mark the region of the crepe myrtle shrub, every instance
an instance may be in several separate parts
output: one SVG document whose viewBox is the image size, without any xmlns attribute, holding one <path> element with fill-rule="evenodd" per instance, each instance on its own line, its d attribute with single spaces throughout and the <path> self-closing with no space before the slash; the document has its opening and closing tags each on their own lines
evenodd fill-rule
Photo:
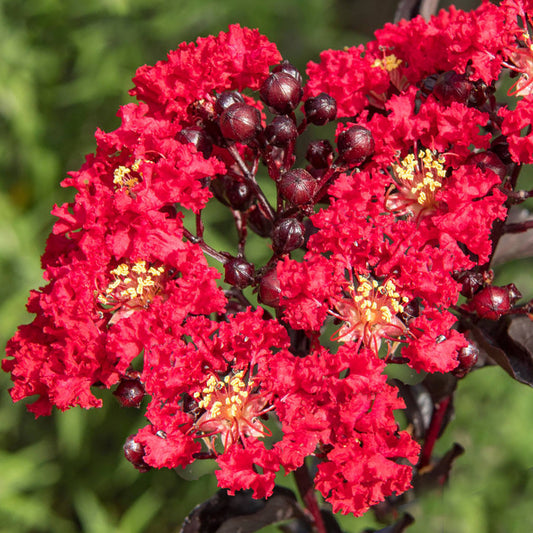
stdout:
<svg viewBox="0 0 533 533">
<path fill-rule="evenodd" d="M 183 525 L 184 532 L 201 531 L 227 520 L 244 521 L 259 509 L 267 523 L 291 519 L 300 531 L 339 531 L 334 513 L 361 515 L 372 508 L 387 521 L 422 488 L 443 483 L 461 450 L 458 445 L 442 458 L 432 450 L 450 418 L 456 382 L 489 364 L 501 364 L 512 377 L 531 386 L 533 377 L 523 364 L 532 330 L 533 302 L 524 302 L 516 285 L 496 286 L 491 266 L 495 251 L 506 246 L 509 234 L 527 231 L 532 221 L 507 223 L 509 209 L 533 195 L 516 187 L 521 168 L 533 162 L 533 54 L 528 29 L 533 10 L 530 3 L 506 0 L 497 5 L 486 2 L 472 12 L 442 11 L 427 22 L 420 17 L 381 29 L 367 45 L 324 52 L 301 73 L 260 32 L 234 25 L 219 34 L 181 45 L 164 60 L 137 70 L 131 95 L 139 101 L 119 108 L 120 126 L 112 132 L 96 131 L 96 151 L 62 183 L 78 191 L 72 202 L 52 208 L 56 221 L 42 257 L 45 285 L 31 293 L 28 306 L 34 321 L 20 327 L 8 344 L 2 367 L 12 378 L 11 398 L 16 401 L 32 397 L 27 409 L 37 417 L 74 407 L 100 407 L 104 400 L 93 389 L 111 389 L 122 406 L 143 409 L 147 424 L 125 438 L 124 456 L 139 470 L 186 467 L 199 460 L 214 459 L 220 493 L 196 509 Z M 218 250 L 203 209 L 217 203 L 234 226 L 233 249 Z M 385 377 L 389 365 L 402 365 L 428 376 L 416 387 Z M 279 470 L 294 474 L 301 499 L 274 483 Z M 498 101 L 495 84 L 512 76 L 511 104 Z M 427 418 L 418 416 L 423 393 L 430 401 Z M 400 532 L 413 520 L 405 516 L 393 527 Z M 400 428 L 394 413 L 403 410 L 407 424 Z"/>
</svg>

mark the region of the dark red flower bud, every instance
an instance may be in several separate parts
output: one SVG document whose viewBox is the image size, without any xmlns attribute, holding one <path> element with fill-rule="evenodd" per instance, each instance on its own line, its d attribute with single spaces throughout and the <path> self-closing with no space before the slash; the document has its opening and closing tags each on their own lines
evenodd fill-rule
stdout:
<svg viewBox="0 0 533 533">
<path fill-rule="evenodd" d="M 257 234 L 262 237 L 267 237 L 271 234 L 273 226 L 272 221 L 262 213 L 257 205 L 252 207 L 248 213 L 248 226 Z"/>
<path fill-rule="evenodd" d="M 326 138 L 322 140 L 310 141 L 306 154 L 306 158 L 313 167 L 317 169 L 322 169 L 329 168 L 333 160 L 333 148 L 331 144 Z"/>
<path fill-rule="evenodd" d="M 227 108 L 236 103 L 246 103 L 243 97 L 238 91 L 232 91 L 228 90 L 221 93 L 218 97 L 215 103 L 215 112 L 219 115 L 223 113 Z"/>
<path fill-rule="evenodd" d="M 126 440 L 123 448 L 126 459 L 132 463 L 135 468 L 141 472 L 149 471 L 151 467 L 145 463 L 143 459 L 144 455 L 144 448 L 141 444 L 137 443 L 134 439 L 134 435 L 130 435 Z"/>
<path fill-rule="evenodd" d="M 252 203 L 255 197 L 252 189 L 247 183 L 239 181 L 238 180 L 229 178 L 225 180 L 225 189 L 226 197 L 230 206 L 235 210 L 244 211 L 248 209 Z"/>
<path fill-rule="evenodd" d="M 278 72 L 270 74 L 263 83 L 260 89 L 260 94 L 261 98 L 269 107 L 272 112 L 278 114 L 287 114 L 293 111 L 299 103 L 303 94 L 303 90 L 300 82 L 292 76 L 284 72 Z"/>
<path fill-rule="evenodd" d="M 279 307 L 280 303 L 280 295 L 281 293 L 280 284 L 277 276 L 276 267 L 266 272 L 259 283 L 259 290 L 258 292 L 259 300 L 266 305 L 274 307 Z"/>
<path fill-rule="evenodd" d="M 492 270 L 483 270 L 476 269 L 468 271 L 454 272 L 452 275 L 455 280 L 462 284 L 460 292 L 462 295 L 470 299 L 471 298 L 484 287 L 492 282 L 494 274 Z"/>
<path fill-rule="evenodd" d="M 226 175 L 213 180 L 210 185 L 210 189 L 218 200 L 225 205 L 229 206 L 236 210 L 245 211 L 250 207 L 255 198 L 253 190 L 247 183 Z"/>
<path fill-rule="evenodd" d="M 254 266 L 241 258 L 233 258 L 224 264 L 225 276 L 224 281 L 233 286 L 242 289 L 253 283 L 254 279 Z"/>
<path fill-rule="evenodd" d="M 168 204 L 160 208 L 160 212 L 167 214 L 167 218 L 174 219 L 177 217 L 177 210 L 175 206 L 171 204 Z"/>
<path fill-rule="evenodd" d="M 496 154 L 505 165 L 509 165 L 513 163 L 512 157 L 509 151 L 509 146 L 506 136 L 500 135 L 492 140 L 490 150 Z"/>
<path fill-rule="evenodd" d="M 446 105 L 456 102 L 464 104 L 468 102 L 472 88 L 472 83 L 467 79 L 465 75 L 459 74 L 454 71 L 448 71 L 439 75 L 433 88 L 433 95 L 441 102 Z"/>
<path fill-rule="evenodd" d="M 461 378 L 465 376 L 475 365 L 479 357 L 479 350 L 475 344 L 469 342 L 467 346 L 460 349 L 457 356 L 458 362 L 458 366 L 451 373 L 456 377 Z"/>
<path fill-rule="evenodd" d="M 403 311 L 398 316 L 406 323 L 419 316 L 420 312 L 420 302 L 418 298 L 414 298 L 414 299 L 403 305 Z"/>
<path fill-rule="evenodd" d="M 309 98 L 305 103 L 304 108 L 305 114 L 308 122 L 317 125 L 323 125 L 335 119 L 336 118 L 337 110 L 336 99 L 325 93 L 320 93 L 318 96 Z"/>
<path fill-rule="evenodd" d="M 338 151 L 341 159 L 347 163 L 354 165 L 359 165 L 374 153 L 375 144 L 371 131 L 361 125 L 355 125 L 341 132 L 338 137 L 337 142 Z"/>
<path fill-rule="evenodd" d="M 312 201 L 314 194 L 316 191 L 316 181 L 311 174 L 304 169 L 298 168 L 285 172 L 281 177 L 279 184 L 279 189 L 282 195 L 293 204 L 298 206 L 302 206 Z"/>
<path fill-rule="evenodd" d="M 119 384 L 113 393 L 123 407 L 139 407 L 145 394 L 145 390 L 143 384 L 137 379 L 123 379 Z"/>
<path fill-rule="evenodd" d="M 285 254 L 300 247 L 304 244 L 305 236 L 305 226 L 295 218 L 287 218 L 279 221 L 275 224 L 272 234 L 272 240 L 273 250 L 278 254 Z"/>
<path fill-rule="evenodd" d="M 486 287 L 478 292 L 472 299 L 472 300 L 463 306 L 465 310 L 476 313 L 481 318 L 492 320 L 497 320 L 502 316 L 508 313 L 516 301 L 522 297 L 515 285 L 512 283 L 503 287 L 491 286 Z"/>
<path fill-rule="evenodd" d="M 288 74 L 294 78 L 298 81 L 298 83 L 302 84 L 302 77 L 299 71 L 287 60 L 284 60 L 272 68 L 272 73 L 282 72 Z"/>
<path fill-rule="evenodd" d="M 267 142 L 275 146 L 282 147 L 287 145 L 292 142 L 297 138 L 298 132 L 296 125 L 292 119 L 285 115 L 281 115 L 275 117 L 265 130 L 265 134 Z"/>
<path fill-rule="evenodd" d="M 489 151 L 475 153 L 468 157 L 467 162 L 474 164 L 483 171 L 488 169 L 496 173 L 500 178 L 503 181 L 507 173 L 507 167 L 499 157 L 493 152 Z"/>
<path fill-rule="evenodd" d="M 189 127 L 182 130 L 176 135 L 176 139 L 183 144 L 193 144 L 197 150 L 199 152 L 203 154 L 204 158 L 209 158 L 212 152 L 213 145 L 209 137 L 203 129 L 199 127 Z"/>
<path fill-rule="evenodd" d="M 472 82 L 472 87 L 469 98 L 468 105 L 479 108 L 484 104 L 489 96 L 494 93 L 495 89 L 491 86 L 489 86 L 481 80 L 476 80 L 478 81 Z"/>
<path fill-rule="evenodd" d="M 259 111 L 255 108 L 249 105 L 242 103 L 236 103 L 231 105 L 221 114 L 219 124 L 222 135 L 227 139 L 238 141 L 244 143 L 248 142 L 257 135 L 261 128 L 261 116 Z"/>
</svg>

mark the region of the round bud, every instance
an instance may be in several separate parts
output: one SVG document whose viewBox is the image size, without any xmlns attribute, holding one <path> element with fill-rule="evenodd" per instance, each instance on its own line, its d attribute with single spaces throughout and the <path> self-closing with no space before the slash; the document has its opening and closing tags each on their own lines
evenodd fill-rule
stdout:
<svg viewBox="0 0 533 533">
<path fill-rule="evenodd" d="M 488 169 L 492 171 L 497 174 L 502 181 L 504 179 L 507 173 L 507 167 L 499 157 L 494 153 L 490 151 L 486 151 L 482 152 L 475 153 L 468 157 L 467 162 L 474 164 L 479 168 L 484 171 Z"/>
<path fill-rule="evenodd" d="M 247 183 L 239 181 L 238 180 L 229 178 L 225 180 L 225 193 L 229 204 L 233 209 L 241 211 L 246 211 L 252 203 L 254 199 L 254 194 L 251 188 Z"/>
<path fill-rule="evenodd" d="M 281 177 L 279 184 L 279 189 L 284 198 L 285 198 L 293 204 L 297 206 L 302 206 L 312 201 L 314 195 L 316 191 L 316 181 L 311 174 L 304 169 L 297 168 L 285 172 Z"/>
<path fill-rule="evenodd" d="M 253 283 L 254 279 L 254 266 L 241 258 L 233 258 L 224 264 L 225 276 L 224 281 L 229 284 L 238 288 L 242 289 Z"/>
<path fill-rule="evenodd" d="M 485 281 L 484 272 L 476 270 L 472 270 L 470 271 L 454 272 L 452 275 L 454 279 L 462 285 L 460 292 L 462 295 L 470 299 L 480 290 L 485 286 Z"/>
<path fill-rule="evenodd" d="M 291 64 L 288 60 L 284 60 L 272 68 L 272 73 L 276 73 L 281 72 L 288 74 L 297 80 L 302 85 L 302 77 L 300 73 L 295 66 Z"/>
<path fill-rule="evenodd" d="M 139 407 L 145 394 L 145 390 L 143 384 L 137 379 L 123 379 L 119 384 L 113 393 L 123 407 Z"/>
<path fill-rule="evenodd" d="M 490 150 L 496 154 L 505 165 L 509 165 L 513 163 L 513 159 L 509 151 L 509 145 L 506 136 L 500 135 L 492 140 Z"/>
<path fill-rule="evenodd" d="M 248 225 L 255 233 L 262 237 L 269 237 L 272 231 L 272 221 L 261 212 L 261 211 L 256 204 L 248 213 L 248 220 L 247 218 Z"/>
<path fill-rule="evenodd" d="M 231 105 L 221 114 L 219 124 L 222 135 L 227 139 L 245 143 L 254 138 L 261 129 L 261 116 L 259 111 L 255 108 L 249 105 L 242 103 L 235 103 Z"/>
<path fill-rule="evenodd" d="M 210 185 L 210 189 L 215 197 L 222 203 L 236 210 L 245 211 L 250 207 L 255 197 L 252 189 L 247 183 L 226 175 L 225 175 L 213 180 Z"/>
<path fill-rule="evenodd" d="M 272 242 L 273 250 L 279 255 L 287 253 L 300 247 L 304 244 L 305 236 L 305 226 L 295 218 L 288 218 L 278 221 L 274 226 L 272 236 Z"/>
<path fill-rule="evenodd" d="M 465 376 L 475 365 L 479 357 L 479 349 L 473 343 L 469 342 L 467 346 L 460 349 L 457 356 L 458 362 L 458 366 L 451 373 L 456 377 L 461 378 Z"/>
<path fill-rule="evenodd" d="M 245 103 L 243 96 L 239 92 L 227 90 L 221 93 L 216 100 L 214 108 L 216 113 L 219 115 L 229 107 L 236 103 Z"/>
<path fill-rule="evenodd" d="M 171 219 L 175 219 L 177 216 L 177 211 L 176 207 L 172 204 L 167 204 L 160 208 L 159 211 L 166 214 L 167 218 Z"/>
<path fill-rule="evenodd" d="M 339 133 L 337 141 L 337 147 L 341 159 L 347 163 L 354 165 L 358 165 L 365 161 L 370 156 L 374 153 L 375 144 L 371 131 L 364 127 L 359 125 L 355 125 Z"/>
<path fill-rule="evenodd" d="M 283 147 L 296 140 L 298 133 L 297 127 L 292 119 L 285 115 L 278 115 L 280 116 L 275 116 L 271 123 L 265 128 L 265 134 L 267 142 L 278 147 Z"/>
<path fill-rule="evenodd" d="M 189 127 L 182 130 L 176 135 L 176 139 L 183 144 L 193 144 L 197 150 L 199 152 L 203 154 L 204 158 L 209 158 L 212 152 L 213 145 L 209 137 L 203 129 L 199 127 Z"/>
<path fill-rule="evenodd" d="M 308 122 L 317 125 L 323 125 L 335 119 L 336 118 L 337 110 L 336 99 L 325 93 L 320 93 L 318 96 L 310 98 L 305 102 L 304 107 L 305 114 Z"/>
<path fill-rule="evenodd" d="M 512 283 L 503 287 L 491 286 L 486 287 L 479 291 L 464 307 L 467 311 L 474 312 L 481 318 L 492 320 L 497 320 L 502 316 L 508 313 L 516 301 L 522 296 L 515 285 Z"/>
<path fill-rule="evenodd" d="M 260 94 L 261 98 L 269 107 L 272 112 L 278 114 L 287 114 L 293 111 L 299 103 L 303 94 L 301 83 L 292 76 L 284 72 L 276 72 L 267 77 L 260 89 Z"/>
<path fill-rule="evenodd" d="M 468 102 L 472 88 L 472 83 L 463 75 L 459 74 L 454 71 L 448 71 L 439 75 L 433 88 L 433 95 L 441 102 L 446 105 L 449 105 L 453 102 L 458 102 L 464 104 Z"/>
<path fill-rule="evenodd" d="M 141 472 L 149 471 L 151 467 L 145 463 L 143 459 L 144 455 L 144 446 L 138 443 L 134 439 L 134 435 L 130 435 L 126 440 L 123 448 L 126 459 L 132 463 L 135 468 Z"/>
<path fill-rule="evenodd" d="M 399 316 L 406 324 L 412 320 L 420 315 L 420 300 L 417 298 L 415 298 L 403 305 L 403 312 L 400 313 Z"/>
<path fill-rule="evenodd" d="M 306 158 L 313 167 L 317 169 L 322 169 L 329 168 L 333 160 L 333 148 L 327 139 L 310 141 L 306 154 Z"/>
<path fill-rule="evenodd" d="M 279 307 L 281 290 L 279 281 L 277 276 L 276 267 L 266 272 L 262 278 L 259 284 L 258 296 L 260 301 L 265 304 L 274 307 Z"/>
</svg>

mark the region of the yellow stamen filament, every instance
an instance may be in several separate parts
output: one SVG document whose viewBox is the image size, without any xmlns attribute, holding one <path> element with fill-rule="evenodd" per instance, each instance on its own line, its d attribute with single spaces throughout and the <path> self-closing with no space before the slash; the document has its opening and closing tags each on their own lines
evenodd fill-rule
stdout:
<svg viewBox="0 0 533 533">
<path fill-rule="evenodd" d="M 100 304 L 107 305 L 125 304 L 131 307 L 145 307 L 159 290 L 159 285 L 161 278 L 165 271 L 163 266 L 156 267 L 152 266 L 148 267 L 146 261 L 141 260 L 134 263 L 131 267 L 126 263 L 119 264 L 116 268 L 110 271 L 110 274 L 116 278 L 109 283 L 105 290 L 98 295 L 97 299 Z"/>
<path fill-rule="evenodd" d="M 380 68 L 389 72 L 390 72 L 398 68 L 402 64 L 402 60 L 398 58 L 393 54 L 387 55 L 382 59 L 376 59 L 372 65 L 373 68 Z"/>
</svg>

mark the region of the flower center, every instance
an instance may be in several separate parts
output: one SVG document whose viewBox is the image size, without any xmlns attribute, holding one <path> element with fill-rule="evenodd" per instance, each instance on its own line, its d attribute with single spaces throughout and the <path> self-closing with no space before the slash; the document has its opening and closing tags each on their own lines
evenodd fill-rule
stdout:
<svg viewBox="0 0 533 533">
<path fill-rule="evenodd" d="M 253 391 L 254 381 L 244 382 L 245 370 L 226 375 L 221 381 L 215 376 L 210 377 L 202 391 L 195 392 L 193 396 L 197 401 L 199 409 L 206 409 L 196 422 L 195 426 L 211 451 L 215 452 L 215 437 L 219 434 L 224 449 L 238 441 L 248 437 L 261 437 L 268 434 L 258 417 L 268 411 L 266 408 L 267 402 L 263 396 Z"/>
<path fill-rule="evenodd" d="M 117 189 L 126 189 L 129 194 L 132 188 L 138 184 L 142 177 L 139 171 L 140 165 L 143 161 L 140 159 L 136 159 L 130 167 L 123 165 L 118 166 L 113 173 L 113 182 Z"/>
<path fill-rule="evenodd" d="M 398 192 L 387 195 L 386 208 L 398 214 L 407 214 L 418 215 L 423 211 L 427 213 L 436 207 L 436 192 L 443 186 L 443 181 L 446 176 L 445 161 L 444 157 L 433 152 L 428 149 L 418 151 L 418 157 L 410 153 L 402 160 L 392 165 L 392 169 L 398 190 Z"/>
<path fill-rule="evenodd" d="M 387 280 L 384 285 L 380 285 L 376 280 L 372 280 L 362 277 L 358 277 L 359 285 L 356 290 L 351 284 L 348 288 L 351 297 L 344 299 L 337 303 L 338 314 L 333 314 L 344 321 L 343 325 L 331 339 L 344 342 L 359 340 L 367 347 L 378 353 L 382 338 L 399 337 L 404 333 L 405 327 L 401 321 L 396 315 L 404 311 L 403 304 L 408 301 L 408 297 L 401 297 L 392 280 Z"/>
<path fill-rule="evenodd" d="M 153 299 L 162 289 L 161 284 L 165 271 L 165 267 L 161 266 L 149 266 L 146 261 L 141 260 L 136 262 L 131 266 L 126 263 L 122 263 L 109 272 L 115 278 L 106 288 L 104 292 L 98 295 L 98 302 L 103 306 L 111 306 L 114 308 L 125 306 L 131 309 L 143 309 L 147 308 Z"/>
<path fill-rule="evenodd" d="M 391 72 L 396 69 L 402 64 L 402 60 L 398 58 L 393 54 L 388 55 L 384 55 L 382 59 L 377 58 L 372 64 L 372 68 L 380 68 L 390 73 Z"/>
</svg>

